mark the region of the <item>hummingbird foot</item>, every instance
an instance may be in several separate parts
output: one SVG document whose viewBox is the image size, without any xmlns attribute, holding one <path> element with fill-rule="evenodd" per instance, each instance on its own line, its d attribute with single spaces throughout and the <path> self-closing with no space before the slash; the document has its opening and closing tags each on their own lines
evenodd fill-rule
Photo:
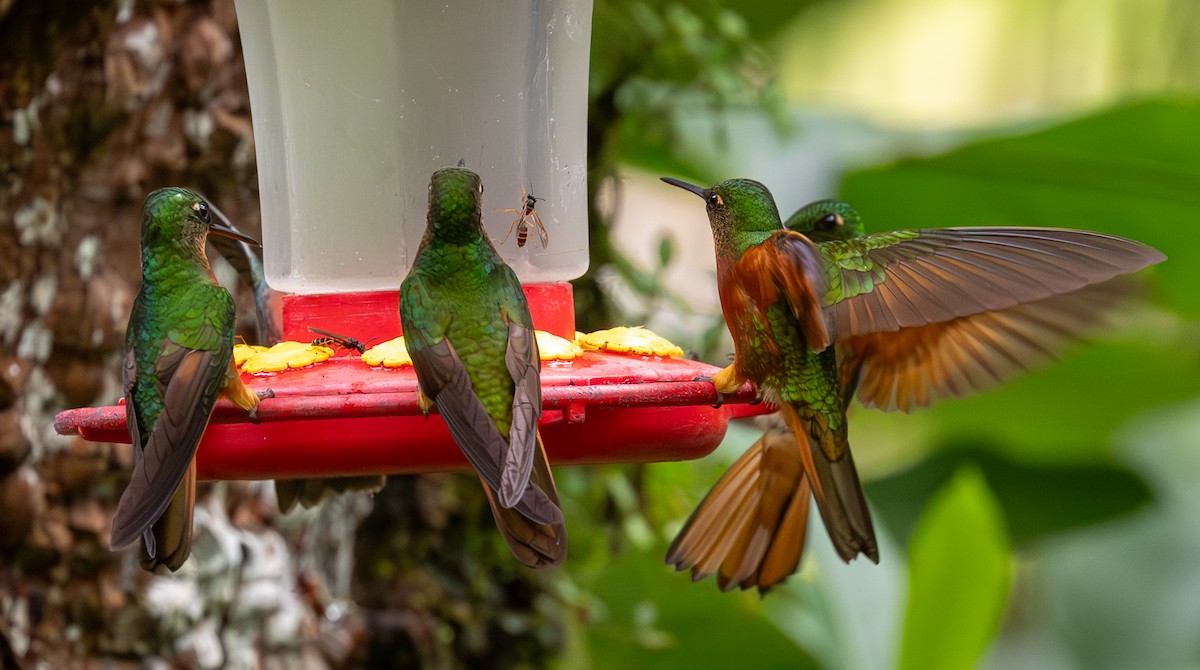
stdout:
<svg viewBox="0 0 1200 670">
<path fill-rule="evenodd" d="M 265 389 L 267 390 L 255 392 L 255 396 L 260 400 L 268 398 L 275 398 L 276 396 L 272 388 Z M 256 402 L 254 406 L 248 411 L 248 417 L 251 422 L 258 425 L 260 422 L 257 415 L 258 405 Z"/>
<path fill-rule="evenodd" d="M 435 404 L 423 391 L 418 388 L 418 406 L 419 408 L 427 419 L 431 410 Z"/>
<path fill-rule="evenodd" d="M 714 409 L 719 408 L 725 403 L 725 394 L 718 390 L 716 392 L 717 402 L 712 406 Z M 694 377 L 692 381 L 713 383 L 713 377 L 705 375 L 699 375 Z"/>
</svg>

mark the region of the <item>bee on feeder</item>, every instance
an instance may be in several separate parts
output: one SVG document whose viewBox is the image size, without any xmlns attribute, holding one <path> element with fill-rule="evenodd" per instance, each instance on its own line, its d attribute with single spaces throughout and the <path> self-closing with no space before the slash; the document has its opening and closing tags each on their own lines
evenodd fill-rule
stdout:
<svg viewBox="0 0 1200 670">
<path fill-rule="evenodd" d="M 329 347 L 336 346 L 343 349 L 353 349 L 359 352 L 360 355 L 366 352 L 366 344 L 354 338 L 340 335 L 314 327 L 309 327 L 308 330 L 321 336 L 312 340 L 311 344 L 314 346 L 324 346 Z M 371 338 L 368 343 L 375 338 Z"/>
<path fill-rule="evenodd" d="M 535 227 L 543 249 L 548 245 L 548 233 L 535 208 L 537 202 L 544 199 L 535 197 L 532 193 L 528 193 L 522 188 L 522 196 L 523 205 L 521 209 L 499 209 L 494 211 L 512 213 L 519 215 L 511 225 L 501 244 L 505 243 L 515 230 L 517 247 L 524 247 L 528 241 L 531 230 Z"/>
</svg>

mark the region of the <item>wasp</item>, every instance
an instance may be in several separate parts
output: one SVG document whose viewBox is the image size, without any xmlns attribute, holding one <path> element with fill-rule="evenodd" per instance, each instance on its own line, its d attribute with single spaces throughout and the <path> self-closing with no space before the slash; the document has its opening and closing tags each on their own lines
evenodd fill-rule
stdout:
<svg viewBox="0 0 1200 670">
<path fill-rule="evenodd" d="M 544 199 L 535 197 L 532 193 L 528 193 L 522 188 L 523 207 L 519 209 L 499 209 L 494 211 L 518 214 L 518 218 L 514 220 L 501 244 L 505 242 L 516 230 L 516 241 L 518 247 L 524 247 L 527 242 L 531 229 L 536 228 L 542 247 L 546 248 L 548 241 L 548 233 L 535 208 L 537 202 Z"/>
<path fill-rule="evenodd" d="M 354 338 L 340 335 L 327 331 L 313 327 L 309 327 L 308 330 L 321 336 L 311 341 L 312 346 L 336 346 L 343 349 L 353 349 L 362 354 L 366 352 L 366 344 L 375 339 L 373 338 L 364 343 Z"/>
</svg>

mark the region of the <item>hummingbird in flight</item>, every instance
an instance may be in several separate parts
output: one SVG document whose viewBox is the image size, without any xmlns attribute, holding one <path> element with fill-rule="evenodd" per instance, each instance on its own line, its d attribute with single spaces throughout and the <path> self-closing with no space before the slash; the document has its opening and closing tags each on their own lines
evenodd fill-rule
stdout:
<svg viewBox="0 0 1200 670">
<path fill-rule="evenodd" d="M 907 230 L 866 235 L 857 212 L 845 202 L 821 201 L 802 208 L 784 226 L 770 191 L 761 183 L 745 179 L 727 180 L 707 189 L 670 178 L 662 179 L 704 199 L 716 250 L 719 298 L 735 347 L 733 363 L 711 377 L 718 394 L 732 393 L 749 380 L 780 412 L 761 439 L 731 466 L 696 509 L 668 550 L 667 562 L 699 579 L 716 572 L 719 587 L 767 590 L 796 571 L 804 545 L 810 496 L 814 498 L 836 553 L 846 562 L 861 554 L 878 563 L 878 547 L 869 511 L 847 441 L 847 406 L 856 393 L 864 406 L 907 411 L 941 398 L 987 388 L 1050 358 L 1089 327 L 1129 291 L 1122 276 L 1166 259 L 1159 251 L 1134 241 L 1099 233 L 1054 228 L 994 227 Z"/>
<path fill-rule="evenodd" d="M 558 497 L 537 425 L 542 406 L 539 353 L 527 301 L 516 275 L 497 253 L 483 226 L 481 205 L 483 188 L 479 175 L 461 166 L 437 170 L 430 180 L 426 230 L 411 268 L 400 289 L 401 326 L 418 381 L 419 403 L 426 414 L 435 406 L 481 481 L 497 526 L 513 554 L 527 567 L 559 565 L 566 557 L 566 528 Z"/>
<path fill-rule="evenodd" d="M 141 566 L 150 571 L 163 564 L 172 571 L 180 567 L 190 554 L 196 487 L 195 454 L 218 395 L 228 398 L 255 418 L 260 396 L 242 383 L 232 360 L 236 318 L 234 301 L 228 291 L 217 283 L 204 249 L 210 233 L 258 245 L 256 240 L 213 221 L 210 205 L 198 195 L 180 187 L 154 190 L 145 200 L 141 222 L 142 285 L 133 305 L 126 336 L 126 352 L 121 369 L 127 422 L 133 448 L 133 473 L 119 503 L 111 528 L 111 547 L 116 550 L 142 538 Z"/>
</svg>

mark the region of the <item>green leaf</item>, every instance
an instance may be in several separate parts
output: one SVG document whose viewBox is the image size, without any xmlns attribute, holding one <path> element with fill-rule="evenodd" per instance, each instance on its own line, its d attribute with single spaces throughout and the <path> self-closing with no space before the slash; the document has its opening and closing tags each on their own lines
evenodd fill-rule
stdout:
<svg viewBox="0 0 1200 670">
<path fill-rule="evenodd" d="M 672 236 L 668 235 L 664 235 L 660 238 L 658 247 L 659 267 L 664 268 L 670 265 L 675 255 L 675 242 Z"/>
<path fill-rule="evenodd" d="M 799 670 L 818 667 L 814 660 L 785 636 L 766 616 L 759 596 L 752 592 L 720 593 L 712 579 L 694 584 L 686 573 L 674 573 L 662 563 L 663 547 L 655 547 L 654 553 L 630 552 L 606 560 L 603 572 L 589 588 L 603 604 L 592 608 L 598 613 L 586 628 L 591 667 L 595 669 L 653 668 L 657 670 L 748 667 Z"/>
<path fill-rule="evenodd" d="M 1006 603 L 1010 582 L 1009 548 L 1001 512 L 981 473 L 973 468 L 963 468 L 931 501 L 915 531 L 909 551 L 910 563 L 909 595 L 899 663 L 900 669 L 953 670 L 973 667 L 996 632 Z"/>
<path fill-rule="evenodd" d="M 1151 489 L 1141 477 L 1124 467 L 1112 463 L 1078 464 L 1026 464 L 1009 459 L 998 453 L 999 449 L 985 444 L 959 442 L 934 454 L 914 467 L 867 485 L 868 496 L 889 530 L 902 539 L 910 536 L 922 511 L 936 492 L 964 467 L 976 468 L 982 473 L 1002 508 L 1009 535 L 1016 546 L 1023 548 L 1052 534 L 1110 520 L 1141 508 L 1152 500 Z"/>
</svg>

